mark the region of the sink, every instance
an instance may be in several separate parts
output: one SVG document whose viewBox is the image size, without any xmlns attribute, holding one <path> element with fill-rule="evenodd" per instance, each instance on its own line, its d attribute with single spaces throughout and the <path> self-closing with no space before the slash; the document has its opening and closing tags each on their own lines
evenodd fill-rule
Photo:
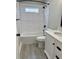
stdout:
<svg viewBox="0 0 79 59">
<path fill-rule="evenodd" d="M 53 33 L 60 37 L 62 36 L 62 33 L 60 32 L 55 32 Z"/>
</svg>

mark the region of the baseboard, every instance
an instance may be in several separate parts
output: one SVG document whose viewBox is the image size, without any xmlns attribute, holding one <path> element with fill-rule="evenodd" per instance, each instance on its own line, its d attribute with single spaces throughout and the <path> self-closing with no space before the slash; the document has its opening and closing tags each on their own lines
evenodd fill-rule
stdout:
<svg viewBox="0 0 79 59">
<path fill-rule="evenodd" d="M 45 49 L 44 52 L 46 55 L 48 59 L 51 59 L 49 55 Z"/>
</svg>

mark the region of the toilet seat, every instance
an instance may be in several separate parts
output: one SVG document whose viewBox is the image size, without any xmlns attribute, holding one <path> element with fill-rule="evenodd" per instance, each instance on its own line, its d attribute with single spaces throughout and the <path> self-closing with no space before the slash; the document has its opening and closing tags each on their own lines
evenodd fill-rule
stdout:
<svg viewBox="0 0 79 59">
<path fill-rule="evenodd" d="M 37 37 L 37 41 L 45 41 L 45 36 L 39 36 L 41 37 Z"/>
</svg>

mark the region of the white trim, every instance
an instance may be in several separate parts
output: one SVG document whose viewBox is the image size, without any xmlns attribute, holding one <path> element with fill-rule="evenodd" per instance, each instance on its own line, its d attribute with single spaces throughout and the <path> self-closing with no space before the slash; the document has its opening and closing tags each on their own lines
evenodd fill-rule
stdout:
<svg viewBox="0 0 79 59">
<path fill-rule="evenodd" d="M 51 59 L 49 55 L 45 49 L 44 52 L 48 58 L 49 59 Z"/>
<path fill-rule="evenodd" d="M 22 47 L 22 43 L 20 41 L 19 50 L 19 54 L 20 54 Z"/>
</svg>

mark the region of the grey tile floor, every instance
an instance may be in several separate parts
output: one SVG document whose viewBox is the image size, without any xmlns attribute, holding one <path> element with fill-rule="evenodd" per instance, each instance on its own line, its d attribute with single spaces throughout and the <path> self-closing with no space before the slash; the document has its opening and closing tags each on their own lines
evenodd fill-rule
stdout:
<svg viewBox="0 0 79 59">
<path fill-rule="evenodd" d="M 46 55 L 45 55 L 43 50 L 41 49 L 40 49 L 33 44 L 29 45 L 24 44 L 22 47 L 21 54 L 20 58 L 23 59 L 47 59 Z"/>
</svg>

